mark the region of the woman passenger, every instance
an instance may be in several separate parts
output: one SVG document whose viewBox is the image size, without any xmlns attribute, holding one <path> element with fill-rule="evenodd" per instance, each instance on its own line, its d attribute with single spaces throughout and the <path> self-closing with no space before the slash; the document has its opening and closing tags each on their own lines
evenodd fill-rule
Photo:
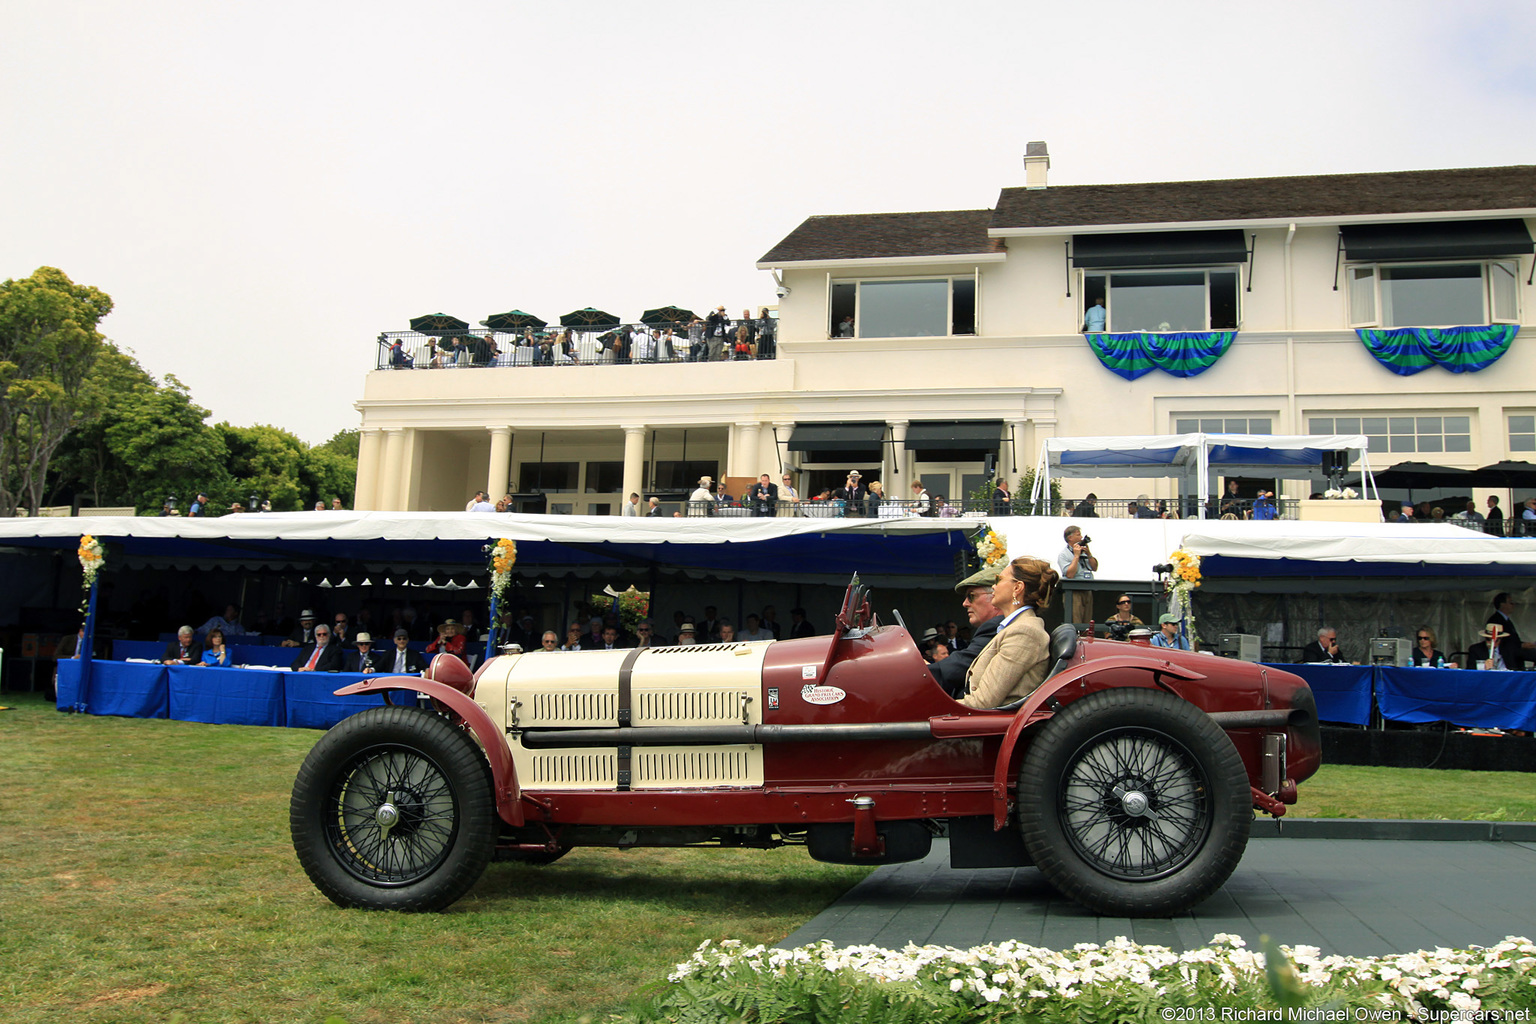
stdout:
<svg viewBox="0 0 1536 1024">
<path fill-rule="evenodd" d="M 1004 617 L 994 637 L 972 663 L 966 678 L 967 695 L 959 702 L 971 708 L 995 708 L 1029 695 L 1042 683 L 1048 670 L 1049 640 L 1040 615 L 1048 606 L 1060 577 L 1047 562 L 1030 556 L 1013 559 L 1002 571 L 993 589 L 993 605 Z"/>
<path fill-rule="evenodd" d="M 225 636 L 221 629 L 215 627 L 209 631 L 206 637 L 206 644 L 200 665 L 215 667 L 228 667 L 232 666 L 231 653 L 226 645 Z"/>
</svg>

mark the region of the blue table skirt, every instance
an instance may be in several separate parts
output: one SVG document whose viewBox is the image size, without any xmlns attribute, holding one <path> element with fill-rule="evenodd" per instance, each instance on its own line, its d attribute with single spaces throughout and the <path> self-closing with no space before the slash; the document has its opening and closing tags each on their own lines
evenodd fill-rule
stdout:
<svg viewBox="0 0 1536 1024">
<path fill-rule="evenodd" d="M 337 697 L 331 692 L 366 677 L 356 673 L 322 673 L 164 665 L 136 662 L 92 660 L 90 686 L 82 696 L 80 689 L 81 662 L 67 659 L 58 663 L 59 676 L 57 706 L 65 711 L 83 699 L 89 714 L 131 717 L 154 717 L 208 723 L 327 728 L 359 711 L 383 705 L 380 694 Z"/>
<path fill-rule="evenodd" d="M 1480 671 L 1383 667 L 1378 670 L 1378 702 L 1384 717 L 1396 721 L 1415 723 L 1445 721 L 1462 726 L 1536 731 L 1536 672 Z"/>
<path fill-rule="evenodd" d="M 179 665 L 169 667 L 169 717 L 176 720 L 218 724 L 281 726 L 286 724 L 284 709 L 284 672 Z"/>
<path fill-rule="evenodd" d="M 1319 720 L 1326 722 L 1366 725 L 1370 722 L 1371 700 L 1375 670 L 1372 666 L 1286 664 L 1272 666 L 1290 672 L 1302 678 L 1312 690 L 1317 703 Z"/>
</svg>

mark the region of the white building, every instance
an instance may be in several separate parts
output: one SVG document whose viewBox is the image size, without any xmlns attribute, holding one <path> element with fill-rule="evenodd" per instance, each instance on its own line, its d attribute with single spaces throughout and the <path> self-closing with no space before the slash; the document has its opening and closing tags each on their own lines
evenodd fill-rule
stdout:
<svg viewBox="0 0 1536 1024">
<path fill-rule="evenodd" d="M 776 359 L 738 362 L 375 371 L 364 385 L 358 509 L 455 510 L 477 489 L 549 492 L 550 511 L 617 511 L 623 494 L 686 491 L 702 473 L 734 482 L 791 470 L 802 493 L 838 484 L 852 467 L 904 498 L 914 478 L 946 496 L 968 493 L 981 483 L 988 455 L 1011 477 L 1029 470 L 1046 436 L 1215 432 L 1367 434 L 1375 468 L 1411 459 L 1471 468 L 1536 451 L 1536 360 L 1528 339 L 1510 338 L 1531 319 L 1536 166 L 1094 186 L 1048 186 L 1045 145 L 1029 144 L 1024 187 L 1002 189 L 993 210 L 811 216 L 757 262 L 781 283 Z M 1094 487 L 1105 496 L 1134 497 L 1148 482 Z M 1104 333 L 1083 331 L 1096 298 L 1106 310 Z"/>
</svg>

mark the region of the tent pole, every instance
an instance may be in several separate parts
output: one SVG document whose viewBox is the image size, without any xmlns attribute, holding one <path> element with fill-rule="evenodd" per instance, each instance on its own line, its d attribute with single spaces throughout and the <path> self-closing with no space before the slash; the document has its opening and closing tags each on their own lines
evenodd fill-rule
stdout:
<svg viewBox="0 0 1536 1024">
<path fill-rule="evenodd" d="M 76 703 L 72 706 L 72 710 L 79 713 L 86 713 L 88 709 L 88 697 L 92 671 L 92 661 L 99 580 L 99 572 L 97 577 L 91 584 L 88 597 L 84 634 L 78 652 L 80 663 L 80 669 Z"/>
</svg>

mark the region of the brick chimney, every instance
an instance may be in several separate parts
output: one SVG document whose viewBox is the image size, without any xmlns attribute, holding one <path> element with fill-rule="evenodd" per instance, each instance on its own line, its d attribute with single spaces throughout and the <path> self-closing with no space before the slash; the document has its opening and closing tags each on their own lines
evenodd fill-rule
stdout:
<svg viewBox="0 0 1536 1024">
<path fill-rule="evenodd" d="M 1047 174 L 1050 164 L 1047 145 L 1044 141 L 1033 141 L 1027 143 L 1024 161 L 1026 172 L 1025 188 L 1031 190 L 1047 188 Z"/>
</svg>

